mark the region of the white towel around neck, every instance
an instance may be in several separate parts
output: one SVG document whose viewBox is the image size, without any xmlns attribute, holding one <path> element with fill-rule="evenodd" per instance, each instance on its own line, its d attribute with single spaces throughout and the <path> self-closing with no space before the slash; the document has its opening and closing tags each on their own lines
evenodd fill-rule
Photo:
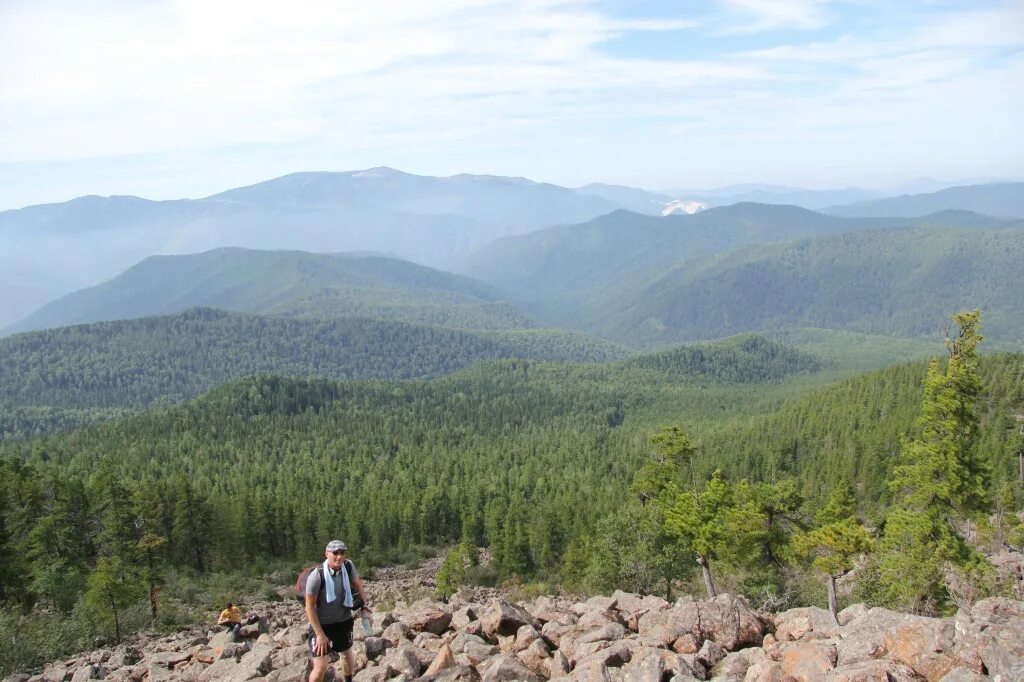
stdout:
<svg viewBox="0 0 1024 682">
<path fill-rule="evenodd" d="M 325 592 L 325 598 L 328 603 L 334 602 L 337 598 L 335 582 L 331 575 L 331 570 L 326 559 L 323 564 L 323 576 Z M 346 566 L 347 560 L 342 562 L 342 567 L 338 572 L 342 577 L 342 584 L 344 592 L 344 597 L 342 605 L 351 609 L 353 604 L 351 587 Z"/>
</svg>

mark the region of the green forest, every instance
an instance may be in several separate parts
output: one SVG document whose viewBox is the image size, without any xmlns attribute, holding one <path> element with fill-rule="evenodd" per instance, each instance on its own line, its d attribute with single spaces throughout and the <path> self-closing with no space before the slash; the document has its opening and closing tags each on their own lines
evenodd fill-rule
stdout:
<svg viewBox="0 0 1024 682">
<path fill-rule="evenodd" d="M 813 357 L 754 335 L 606 363 L 581 364 L 524 359 L 487 362 L 434 379 L 347 381 L 266 375 L 230 382 L 182 405 L 160 408 L 61 434 L 10 441 L 0 447 L 0 599 L 11 605 L 8 624 L 41 603 L 69 614 L 89 613 L 95 628 L 120 628 L 119 613 L 147 601 L 147 588 L 182 572 L 195 576 L 301 562 L 320 555 L 324 537 L 341 535 L 371 565 L 395 550 L 456 545 L 445 582 L 543 581 L 585 591 L 621 588 L 660 593 L 683 589 L 734 589 L 756 599 L 819 600 L 821 584 L 800 561 L 832 556 L 831 578 L 850 560 L 828 543 L 845 537 L 847 555 L 864 550 L 869 534 L 883 544 L 893 509 L 901 509 L 907 491 L 892 482 L 917 443 L 945 446 L 942 433 L 970 433 L 969 442 L 953 445 L 975 487 L 964 514 L 1021 507 L 1018 453 L 1024 447 L 1015 416 L 1024 406 L 1024 354 L 976 355 L 976 316 L 960 319 L 968 335 L 944 360 L 904 364 L 838 381 Z M 909 594 L 894 593 L 879 561 L 860 595 L 871 601 L 925 612 L 943 612 L 953 600 L 931 577 Z M 465 566 L 459 557 L 473 546 L 490 548 L 495 560 L 487 570 Z M 947 411 L 971 422 L 961 429 L 932 428 Z M 974 550 L 949 543 L 946 556 L 966 562 Z M 986 536 L 1012 540 L 1015 527 L 1009 521 Z M 988 591 L 1007 589 L 997 576 L 978 577 Z M 940 511 L 925 507 L 922 518 L 940 518 L 946 504 L 928 498 Z M 131 586 L 111 610 L 112 585 Z M 719 529 L 710 536 L 692 534 L 701 527 Z"/>
<path fill-rule="evenodd" d="M 547 329 L 483 332 L 464 331 L 389 321 L 358 319 L 300 319 L 256 316 L 201 308 L 167 316 L 97 323 L 24 333 L 0 339 L 0 437 L 24 437 L 140 409 L 178 403 L 231 380 L 261 374 L 326 377 L 339 379 L 416 378 L 444 375 L 479 361 L 513 357 L 590 362 L 622 358 L 626 353 L 612 343 L 563 330 Z"/>
</svg>

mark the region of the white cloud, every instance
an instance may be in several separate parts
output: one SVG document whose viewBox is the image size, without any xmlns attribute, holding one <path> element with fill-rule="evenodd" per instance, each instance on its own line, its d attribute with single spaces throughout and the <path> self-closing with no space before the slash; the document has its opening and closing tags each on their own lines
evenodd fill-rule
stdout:
<svg viewBox="0 0 1024 682">
<path fill-rule="evenodd" d="M 725 4 L 751 22 L 738 25 L 727 31 L 737 33 L 753 33 L 780 28 L 813 29 L 823 26 L 827 21 L 823 8 L 829 0 L 725 0 Z"/>
<path fill-rule="evenodd" d="M 561 182 L 627 179 L 592 174 L 633 164 L 652 186 L 675 184 L 655 177 L 673 167 L 718 174 L 772 172 L 784 157 L 814 180 L 823 157 L 858 168 L 874 168 L 868 157 L 922 159 L 937 148 L 984 176 L 986 158 L 1008 167 L 1009 151 L 1022 140 L 1022 98 L 1019 60 L 1006 55 L 1024 47 L 1022 4 L 987 5 L 896 26 L 879 19 L 872 34 L 861 25 L 832 41 L 701 55 L 688 44 L 715 47 L 710 27 L 732 20 L 747 33 L 777 28 L 812 29 L 842 15 L 820 1 L 764 2 L 729 0 L 727 16 L 701 17 L 702 26 L 667 2 L 665 20 L 618 18 L 590 0 L 378 0 L 375 4 L 318 0 L 300 3 L 224 0 L 98 0 L 85 4 L 54 0 L 0 0 L 0 171 L 20 165 L 95 159 L 110 191 L 141 191 L 117 184 L 146 177 L 145 188 L 167 186 L 164 195 L 195 194 L 291 170 L 405 163 L 418 172 L 481 170 L 529 175 Z M 651 59 L 603 49 L 610 41 L 636 31 L 669 31 L 687 57 Z M 946 141 L 966 125 L 977 128 L 974 141 Z M 28 202 L 10 198 L 18 190 L 0 187 L 0 207 Z M 697 177 L 679 184 L 711 184 Z"/>
</svg>

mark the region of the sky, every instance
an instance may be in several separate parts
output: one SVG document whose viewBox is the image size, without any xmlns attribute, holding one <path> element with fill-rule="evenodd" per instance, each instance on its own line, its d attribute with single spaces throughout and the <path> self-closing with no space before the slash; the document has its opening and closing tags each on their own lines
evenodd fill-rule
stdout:
<svg viewBox="0 0 1024 682">
<path fill-rule="evenodd" d="M 0 0 L 0 210 L 94 194 L 131 194 L 157 199 L 201 196 L 297 171 L 359 169 L 385 165 L 426 176 L 471 173 L 522 176 L 572 187 L 597 181 L 656 189 L 718 186 L 752 182 L 816 188 L 885 188 L 916 178 L 1024 177 L 1024 1 L 670 0 L 306 0 L 286 3 L 261 0 Z"/>
</svg>

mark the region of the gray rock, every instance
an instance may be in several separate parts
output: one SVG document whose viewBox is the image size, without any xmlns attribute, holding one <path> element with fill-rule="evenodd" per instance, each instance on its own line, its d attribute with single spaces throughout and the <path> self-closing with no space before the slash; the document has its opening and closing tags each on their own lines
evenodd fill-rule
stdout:
<svg viewBox="0 0 1024 682">
<path fill-rule="evenodd" d="M 539 630 L 542 626 L 522 607 L 503 600 L 493 600 L 479 617 L 485 637 L 491 641 L 496 641 L 498 636 L 514 635 L 524 625 L 529 625 Z"/>
<path fill-rule="evenodd" d="M 85 664 L 76 670 L 71 677 L 71 682 L 85 682 L 93 679 L 97 679 L 97 668 L 91 664 Z"/>
<path fill-rule="evenodd" d="M 541 678 L 527 668 L 525 664 L 514 654 L 502 654 L 487 661 L 485 665 L 478 666 L 480 669 L 482 682 L 541 682 Z"/>
</svg>

